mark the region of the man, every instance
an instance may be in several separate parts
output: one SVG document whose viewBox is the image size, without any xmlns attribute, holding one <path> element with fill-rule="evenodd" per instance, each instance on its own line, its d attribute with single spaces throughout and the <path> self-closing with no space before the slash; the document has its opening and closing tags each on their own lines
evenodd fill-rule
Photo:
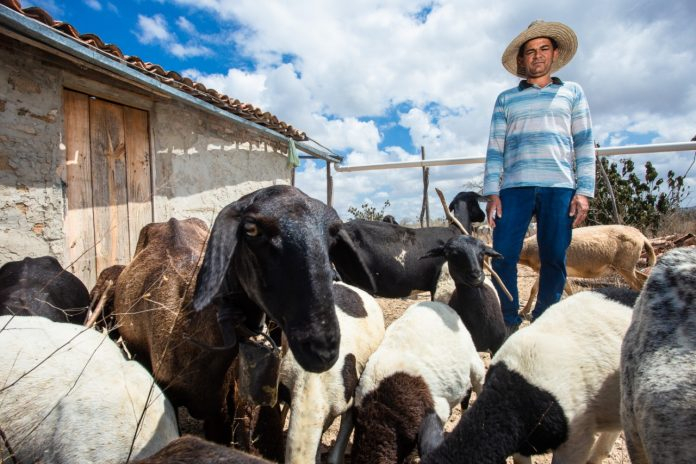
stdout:
<svg viewBox="0 0 696 464">
<path fill-rule="evenodd" d="M 493 262 L 493 267 L 513 297 L 512 302 L 498 288 L 508 333 L 516 331 L 522 321 L 518 314 L 517 265 L 523 241 L 532 216 L 536 216 L 541 269 L 538 299 L 532 314 L 534 318 L 539 317 L 547 307 L 560 300 L 566 279 L 565 254 L 571 240 L 572 228 L 581 224 L 586 218 L 595 185 L 595 152 L 589 109 L 583 90 L 577 83 L 561 80 L 551 75 L 571 60 L 577 48 L 577 35 L 567 26 L 557 22 L 535 21 L 512 41 L 503 54 L 502 63 L 507 70 L 523 79 L 518 86 L 503 92 L 498 96 L 493 113 L 486 159 L 483 194 L 488 197 L 487 211 L 489 224 L 493 228 L 493 247 L 505 257 Z"/>
</svg>

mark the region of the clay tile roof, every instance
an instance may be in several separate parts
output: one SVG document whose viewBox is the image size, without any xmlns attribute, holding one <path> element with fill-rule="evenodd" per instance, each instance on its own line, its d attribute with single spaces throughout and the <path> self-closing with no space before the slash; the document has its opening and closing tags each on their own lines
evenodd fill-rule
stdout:
<svg viewBox="0 0 696 464">
<path fill-rule="evenodd" d="M 98 35 L 89 33 L 81 34 L 70 24 L 54 20 L 49 13 L 38 7 L 22 8 L 19 0 L 0 0 L 0 4 L 28 17 L 59 31 L 80 43 L 100 50 L 117 61 L 125 62 L 131 67 L 159 80 L 167 85 L 178 89 L 250 121 L 263 126 L 298 141 L 304 141 L 308 139 L 305 133 L 280 120 L 275 116 L 251 105 L 229 97 L 213 89 L 208 89 L 201 83 L 195 82 L 173 71 L 167 71 L 157 64 L 145 62 L 140 57 L 125 55 L 116 44 L 106 44 Z"/>
</svg>

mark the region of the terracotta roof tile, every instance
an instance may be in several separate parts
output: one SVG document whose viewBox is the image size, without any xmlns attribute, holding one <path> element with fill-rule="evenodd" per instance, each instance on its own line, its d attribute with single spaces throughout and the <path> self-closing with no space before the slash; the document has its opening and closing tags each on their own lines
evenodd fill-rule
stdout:
<svg viewBox="0 0 696 464">
<path fill-rule="evenodd" d="M 0 0 L 0 4 L 63 33 L 83 44 L 100 50 L 115 60 L 124 62 L 143 73 L 156 78 L 165 84 L 183 91 L 252 122 L 263 126 L 298 141 L 308 140 L 305 133 L 282 121 L 270 113 L 220 93 L 214 89 L 208 89 L 201 83 L 196 82 L 173 71 L 167 71 L 157 64 L 146 62 L 136 56 L 125 55 L 116 44 L 106 44 L 98 35 L 90 33 L 80 34 L 71 24 L 54 20 L 49 13 L 38 7 L 22 8 L 19 0 Z"/>
</svg>

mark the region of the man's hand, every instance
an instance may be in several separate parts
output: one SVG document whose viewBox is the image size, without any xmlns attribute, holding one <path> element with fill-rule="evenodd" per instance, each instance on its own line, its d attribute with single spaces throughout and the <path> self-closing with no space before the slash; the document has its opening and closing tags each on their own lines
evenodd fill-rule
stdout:
<svg viewBox="0 0 696 464">
<path fill-rule="evenodd" d="M 589 200 L 586 196 L 582 195 L 576 194 L 573 198 L 570 205 L 569 215 L 574 216 L 574 220 L 572 225 L 574 228 L 579 226 L 586 218 L 589 210 Z"/>
<path fill-rule="evenodd" d="M 489 195 L 486 208 L 486 212 L 489 226 L 492 228 L 495 228 L 495 218 L 498 217 L 498 218 L 502 217 L 502 204 L 498 195 Z"/>
</svg>

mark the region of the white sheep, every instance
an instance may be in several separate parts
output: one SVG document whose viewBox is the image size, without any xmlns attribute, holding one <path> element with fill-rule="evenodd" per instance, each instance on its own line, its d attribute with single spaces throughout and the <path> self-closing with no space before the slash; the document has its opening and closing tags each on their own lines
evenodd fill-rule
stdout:
<svg viewBox="0 0 696 464">
<path fill-rule="evenodd" d="M 472 389 L 478 394 L 481 390 L 485 369 L 469 333 L 457 313 L 451 307 L 439 302 L 420 302 L 411 306 L 387 328 L 383 341 L 370 358 L 359 382 L 355 398 L 355 431 L 351 462 L 372 464 L 402 462 L 418 443 L 421 450 L 429 450 L 432 438 L 441 440 L 442 430 L 455 405 L 468 402 L 468 396 Z"/>
<path fill-rule="evenodd" d="M 624 340 L 621 355 L 621 418 L 625 433 L 627 448 L 632 464 L 696 462 L 696 438 L 694 425 L 696 421 L 696 334 L 696 247 L 672 249 L 663 255 L 653 269 L 635 306 L 633 318 Z"/>
<path fill-rule="evenodd" d="M 552 305 L 537 321 L 510 336 L 492 359 L 483 390 L 471 408 L 464 413 L 456 427 L 440 446 L 422 459 L 422 463 L 457 463 L 498 464 L 514 453 L 516 463 L 531 463 L 530 455 L 554 449 L 553 463 L 575 464 L 600 463 L 610 451 L 621 429 L 619 413 L 619 363 L 621 342 L 631 319 L 631 304 L 638 292 L 627 290 L 633 294 L 617 303 L 612 292 L 581 292 Z M 602 433 L 595 443 L 594 434 L 598 432 Z"/>
<path fill-rule="evenodd" d="M 119 464 L 151 455 L 179 436 L 174 409 L 149 374 L 138 362 L 126 360 L 117 346 L 106 334 L 72 324 L 54 322 L 42 317 L 0 316 L 0 323 L 0 427 L 5 434 L 4 446 L 14 453 L 14 458 L 0 454 L 0 462 L 40 462 L 63 464 L 96 462 Z"/>
<path fill-rule="evenodd" d="M 583 278 L 597 278 L 607 273 L 612 269 L 619 273 L 633 289 L 640 291 L 648 276 L 635 268 L 644 248 L 647 253 L 648 259 L 648 265 L 652 266 L 655 262 L 655 253 L 649 240 L 636 228 L 623 225 L 598 225 L 573 229 L 571 242 L 566 253 L 566 268 L 568 277 Z M 538 245 L 536 235 L 524 240 L 520 256 L 519 263 L 528 266 L 538 273 L 540 268 Z M 532 303 L 538 292 L 539 278 L 537 278 L 521 314 L 528 315 L 532 308 Z M 565 292 L 570 295 L 572 291 L 568 283 L 566 283 Z"/>
<path fill-rule="evenodd" d="M 320 373 L 307 372 L 298 364 L 292 352 L 288 349 L 281 363 L 281 383 L 290 390 L 291 410 L 287 436 L 285 462 L 303 464 L 314 462 L 323 431 L 341 414 L 341 425 L 335 444 L 330 453 L 328 463 L 342 463 L 344 454 L 353 425 L 351 411 L 354 392 L 360 376 L 370 355 L 382 340 L 385 330 L 382 310 L 374 298 L 358 288 L 338 282 L 334 284 L 334 299 L 341 335 L 338 361 L 327 371 Z"/>
</svg>

